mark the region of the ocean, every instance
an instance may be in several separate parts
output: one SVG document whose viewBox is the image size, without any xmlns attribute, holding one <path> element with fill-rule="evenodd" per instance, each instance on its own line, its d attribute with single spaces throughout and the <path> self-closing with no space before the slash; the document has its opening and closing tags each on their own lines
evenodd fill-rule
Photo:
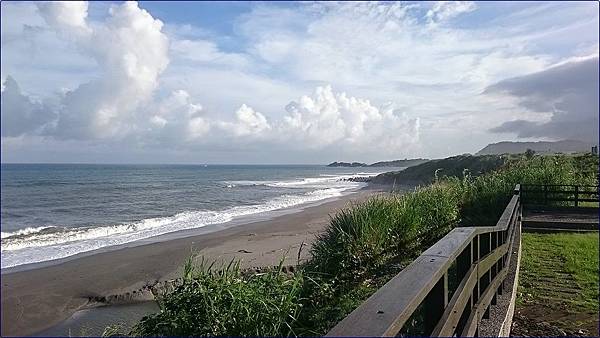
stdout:
<svg viewBox="0 0 600 338">
<path fill-rule="evenodd" d="M 312 165 L 111 165 L 65 164 L 1 164 L 1 269 L 66 258 L 81 253 L 154 239 L 158 236 L 187 230 L 213 227 L 258 216 L 267 217 L 278 211 L 296 208 L 354 192 L 363 187 L 364 183 L 348 181 L 351 177 L 366 177 L 401 168 L 347 168 Z"/>
</svg>

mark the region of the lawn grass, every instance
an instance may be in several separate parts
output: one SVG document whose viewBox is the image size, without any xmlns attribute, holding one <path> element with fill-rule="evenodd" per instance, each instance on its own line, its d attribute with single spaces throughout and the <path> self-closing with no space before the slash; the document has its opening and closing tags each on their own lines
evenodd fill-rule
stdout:
<svg viewBox="0 0 600 338">
<path fill-rule="evenodd" d="M 522 250 L 520 291 L 519 303 L 536 302 L 550 306 L 559 306 L 566 303 L 572 311 L 578 311 L 582 308 L 597 311 L 598 307 L 599 285 L 599 241 L 598 232 L 593 233 L 574 233 L 542 234 L 524 233 L 522 239 Z M 568 297 L 563 297 L 562 301 L 550 302 L 546 299 L 540 298 L 549 292 L 538 289 L 543 283 L 537 278 L 541 275 L 547 275 L 551 276 L 556 273 L 571 274 L 576 284 L 571 287 L 579 288 L 580 292 L 575 293 Z M 562 284 L 566 287 L 570 287 L 569 283 L 557 276 L 557 282 Z M 562 295 L 555 296 L 560 299 Z"/>
</svg>

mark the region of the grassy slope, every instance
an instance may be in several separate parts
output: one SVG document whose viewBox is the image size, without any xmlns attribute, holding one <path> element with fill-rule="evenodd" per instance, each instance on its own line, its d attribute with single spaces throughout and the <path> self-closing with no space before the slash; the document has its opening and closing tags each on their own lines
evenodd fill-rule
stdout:
<svg viewBox="0 0 600 338">
<path fill-rule="evenodd" d="M 390 172 L 379 175 L 370 181 L 377 184 L 394 184 L 394 182 L 398 185 L 412 185 L 427 184 L 433 182 L 436 176 L 436 170 L 438 177 L 462 177 L 466 169 L 472 176 L 477 176 L 491 171 L 497 169 L 505 163 L 506 159 L 505 157 L 494 155 L 477 156 L 467 155 L 461 155 L 438 160 L 433 160 L 414 166 L 407 168 L 402 171 Z"/>
</svg>

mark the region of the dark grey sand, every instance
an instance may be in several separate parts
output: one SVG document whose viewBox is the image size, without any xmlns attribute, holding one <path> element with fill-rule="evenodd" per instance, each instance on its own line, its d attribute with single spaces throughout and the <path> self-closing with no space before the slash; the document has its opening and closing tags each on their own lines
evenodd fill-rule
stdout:
<svg viewBox="0 0 600 338">
<path fill-rule="evenodd" d="M 279 216 L 269 220 L 240 225 L 215 232 L 120 249 L 86 256 L 66 261 L 59 264 L 34 269 L 3 274 L 1 291 L 2 319 L 1 336 L 30 335 L 48 328 L 68 318 L 76 311 L 86 306 L 89 296 L 123 293 L 140 288 L 148 282 L 174 278 L 180 275 L 182 265 L 189 256 L 191 250 L 208 259 L 228 261 L 234 258 L 239 258 L 243 267 L 276 265 L 284 255 L 286 264 L 296 264 L 298 251 L 303 241 L 306 245 L 301 252 L 302 259 L 307 258 L 313 238 L 328 224 L 330 215 L 353 201 L 365 199 L 375 191 L 363 191 L 315 206 L 308 207 L 299 212 Z"/>
</svg>

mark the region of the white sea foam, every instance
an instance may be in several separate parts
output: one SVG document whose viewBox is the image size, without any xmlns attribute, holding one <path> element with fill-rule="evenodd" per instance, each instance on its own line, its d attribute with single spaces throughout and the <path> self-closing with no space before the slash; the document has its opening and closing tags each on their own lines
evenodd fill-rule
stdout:
<svg viewBox="0 0 600 338">
<path fill-rule="evenodd" d="M 3 239 L 11 237 L 18 236 L 28 235 L 40 232 L 44 230 L 52 228 L 53 227 L 45 226 L 42 226 L 38 227 L 30 227 L 12 232 L 0 232 L 0 238 Z"/>
<path fill-rule="evenodd" d="M 259 214 L 321 200 L 342 195 L 346 191 L 358 188 L 363 185 L 357 182 L 343 181 L 348 178 L 370 176 L 375 174 L 353 175 L 346 175 L 326 176 L 315 178 L 308 178 L 291 181 L 263 181 L 227 182 L 232 188 L 246 184 L 263 185 L 275 187 L 298 187 L 307 188 L 318 187 L 318 189 L 298 194 L 289 194 L 278 197 L 261 204 L 245 206 L 238 206 L 222 211 L 213 211 L 207 210 L 183 212 L 172 216 L 147 219 L 134 223 L 105 226 L 77 228 L 57 228 L 47 231 L 49 227 L 26 228 L 15 232 L 2 233 L 1 255 L 3 268 L 64 258 L 77 254 L 111 246 L 120 245 L 169 233 L 223 223 L 245 216 Z"/>
<path fill-rule="evenodd" d="M 244 186 L 261 186 L 274 187 L 297 188 L 314 188 L 337 187 L 347 186 L 350 182 L 347 180 L 357 178 L 365 178 L 375 176 L 379 173 L 355 173 L 353 174 L 323 174 L 319 177 L 311 178 L 300 178 L 295 180 L 277 181 L 272 181 L 268 180 L 262 181 L 253 181 L 249 180 L 235 181 L 228 181 L 224 182 L 227 187 Z"/>
</svg>

